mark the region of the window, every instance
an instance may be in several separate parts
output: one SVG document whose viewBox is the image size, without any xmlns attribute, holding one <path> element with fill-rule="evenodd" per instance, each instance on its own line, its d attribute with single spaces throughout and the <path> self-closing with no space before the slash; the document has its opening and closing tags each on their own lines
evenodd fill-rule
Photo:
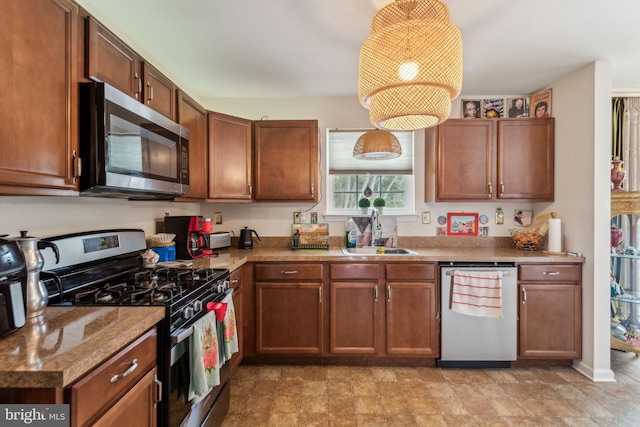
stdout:
<svg viewBox="0 0 640 427">
<path fill-rule="evenodd" d="M 363 197 L 367 197 L 373 206 L 373 200 L 378 197 L 384 198 L 386 204 L 384 210 L 385 214 L 414 214 L 413 132 L 392 132 L 398 139 L 402 147 L 402 155 L 396 159 L 384 160 L 361 160 L 353 158 L 353 148 L 357 139 L 371 129 L 349 130 L 337 129 L 328 130 L 327 140 L 328 144 L 327 155 L 328 181 L 327 214 L 354 214 L 358 209 L 358 200 Z M 371 189 L 371 196 L 365 196 L 365 190 Z"/>
</svg>

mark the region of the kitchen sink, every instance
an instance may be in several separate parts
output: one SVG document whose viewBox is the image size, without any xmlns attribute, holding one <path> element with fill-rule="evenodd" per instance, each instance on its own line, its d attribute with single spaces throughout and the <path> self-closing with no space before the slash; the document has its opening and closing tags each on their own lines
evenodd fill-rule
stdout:
<svg viewBox="0 0 640 427">
<path fill-rule="evenodd" d="M 417 255 L 417 253 L 411 250 L 404 248 L 397 248 L 375 247 L 360 247 L 350 248 L 342 247 L 342 252 L 346 255 Z M 379 253 L 379 249 L 384 249 L 384 252 L 380 251 Z"/>
</svg>

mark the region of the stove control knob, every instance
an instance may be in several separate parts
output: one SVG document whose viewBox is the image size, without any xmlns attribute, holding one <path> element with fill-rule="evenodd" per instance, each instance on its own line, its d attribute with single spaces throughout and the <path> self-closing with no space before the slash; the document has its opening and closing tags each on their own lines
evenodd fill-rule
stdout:
<svg viewBox="0 0 640 427">
<path fill-rule="evenodd" d="M 193 317 L 194 315 L 194 308 L 192 307 L 187 307 L 183 309 L 182 317 L 185 319 L 189 319 Z"/>
<path fill-rule="evenodd" d="M 202 310 L 203 309 L 203 305 L 202 301 L 198 300 L 195 300 L 193 303 L 193 310 L 196 312 L 198 312 Z"/>
</svg>

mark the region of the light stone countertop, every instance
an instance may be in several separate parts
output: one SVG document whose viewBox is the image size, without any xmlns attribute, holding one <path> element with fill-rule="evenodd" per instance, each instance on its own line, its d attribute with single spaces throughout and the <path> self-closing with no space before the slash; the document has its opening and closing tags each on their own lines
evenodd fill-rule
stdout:
<svg viewBox="0 0 640 427">
<path fill-rule="evenodd" d="M 38 322 L 28 319 L 27 324 L 17 331 L 0 339 L 0 387 L 39 388 L 65 387 L 81 377 L 163 319 L 165 311 L 164 307 L 67 307 L 57 306 L 46 308 L 43 318 Z"/>
</svg>

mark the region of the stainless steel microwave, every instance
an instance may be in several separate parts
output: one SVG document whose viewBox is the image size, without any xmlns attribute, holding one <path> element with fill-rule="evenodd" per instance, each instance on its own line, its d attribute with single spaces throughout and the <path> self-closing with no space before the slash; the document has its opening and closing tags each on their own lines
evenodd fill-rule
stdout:
<svg viewBox="0 0 640 427">
<path fill-rule="evenodd" d="M 80 192 L 84 196 L 119 197 L 133 199 L 171 199 L 189 192 L 189 135 L 188 130 L 128 95 L 105 83 L 80 83 L 80 149 L 83 169 L 80 175 Z"/>
</svg>

